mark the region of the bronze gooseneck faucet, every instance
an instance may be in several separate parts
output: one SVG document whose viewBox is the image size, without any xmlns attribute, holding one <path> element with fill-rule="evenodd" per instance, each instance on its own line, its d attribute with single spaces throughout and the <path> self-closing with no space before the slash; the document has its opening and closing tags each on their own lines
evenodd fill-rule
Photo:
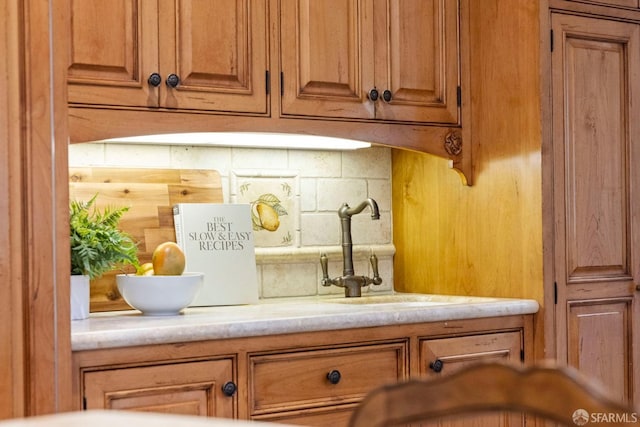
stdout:
<svg viewBox="0 0 640 427">
<path fill-rule="evenodd" d="M 378 206 L 375 200 L 371 198 L 367 199 L 354 208 L 350 208 L 348 204 L 344 202 L 337 212 L 341 222 L 342 234 L 343 276 L 332 279 L 329 278 L 328 271 L 328 259 L 325 253 L 321 254 L 320 260 L 323 272 L 322 286 L 329 286 L 333 285 L 345 288 L 345 297 L 361 297 L 361 287 L 371 285 L 379 285 L 383 282 L 378 272 L 378 261 L 375 254 L 371 254 L 370 259 L 374 277 L 370 278 L 366 276 L 356 276 L 354 271 L 353 258 L 353 246 L 351 230 L 351 217 L 361 212 L 368 206 L 371 211 L 371 216 L 372 220 L 378 220 L 380 217 Z"/>
</svg>

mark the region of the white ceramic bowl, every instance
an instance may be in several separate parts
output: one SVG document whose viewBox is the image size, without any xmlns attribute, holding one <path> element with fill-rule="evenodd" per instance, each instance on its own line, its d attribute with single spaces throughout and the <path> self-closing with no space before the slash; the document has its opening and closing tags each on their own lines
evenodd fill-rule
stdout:
<svg viewBox="0 0 640 427">
<path fill-rule="evenodd" d="M 195 299 L 203 284 L 204 273 L 187 273 L 177 276 L 145 276 L 121 274 L 116 275 L 117 287 L 124 300 L 131 306 L 146 315 L 178 315 L 182 309 L 186 307 Z"/>
</svg>

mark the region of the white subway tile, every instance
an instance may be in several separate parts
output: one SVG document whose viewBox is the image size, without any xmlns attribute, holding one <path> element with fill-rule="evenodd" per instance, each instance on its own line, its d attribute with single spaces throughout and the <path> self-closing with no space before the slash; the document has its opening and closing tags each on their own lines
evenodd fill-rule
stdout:
<svg viewBox="0 0 640 427">
<path fill-rule="evenodd" d="M 287 150 L 275 149 L 263 149 L 241 148 L 232 148 L 232 167 L 235 169 L 287 169 L 288 157 Z"/>
<path fill-rule="evenodd" d="M 289 168 L 300 169 L 302 177 L 341 177 L 341 153 L 336 151 L 324 151 L 302 150 L 291 150 L 289 153 Z"/>
<path fill-rule="evenodd" d="M 265 265 L 262 266 L 262 294 L 263 298 L 302 296 L 311 296 L 316 295 L 317 289 L 317 268 L 314 264 L 306 263 L 295 264 L 285 263 Z"/>
<path fill-rule="evenodd" d="M 105 153 L 105 144 L 99 143 L 90 144 L 86 143 L 87 144 L 70 144 L 68 149 L 69 159 L 69 165 L 74 167 L 91 166 L 99 166 L 104 164 Z"/>
<path fill-rule="evenodd" d="M 368 197 L 372 197 L 377 203 L 380 210 L 392 210 L 392 196 L 391 181 L 388 179 L 368 179 L 367 181 Z"/>
<path fill-rule="evenodd" d="M 317 188 L 318 194 L 318 211 L 337 211 L 343 203 L 347 203 L 351 206 L 355 206 L 367 198 L 367 182 L 363 179 L 319 179 Z"/>
<path fill-rule="evenodd" d="M 300 191 L 301 199 L 301 212 L 308 212 L 317 210 L 317 180 L 313 178 L 301 178 L 300 182 L 301 192 Z"/>
<path fill-rule="evenodd" d="M 342 157 L 342 177 L 379 178 L 389 179 L 391 175 L 391 149 L 386 147 L 372 147 L 370 148 L 343 152 Z"/>
<path fill-rule="evenodd" d="M 183 169 L 211 169 L 219 171 L 222 175 L 226 175 L 231 168 L 231 148 L 225 147 L 180 146 L 173 146 L 171 149 L 171 167 Z"/>
<path fill-rule="evenodd" d="M 380 219 L 376 220 L 371 219 L 370 211 L 367 207 L 361 214 L 352 216 L 352 239 L 355 244 L 384 244 L 391 243 L 391 238 L 392 218 L 387 211 L 380 211 Z"/>
<path fill-rule="evenodd" d="M 301 246 L 316 246 L 339 245 L 341 236 L 339 219 L 337 214 L 325 213 L 303 213 L 301 216 Z"/>
<path fill-rule="evenodd" d="M 130 144 L 105 144 L 105 165 L 112 166 L 121 166 L 147 168 L 169 168 L 171 163 L 170 147 L 162 145 Z"/>
</svg>

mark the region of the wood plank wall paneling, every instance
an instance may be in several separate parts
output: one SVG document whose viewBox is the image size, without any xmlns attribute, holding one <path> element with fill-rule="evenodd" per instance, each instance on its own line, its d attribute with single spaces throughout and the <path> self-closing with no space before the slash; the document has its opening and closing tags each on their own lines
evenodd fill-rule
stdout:
<svg viewBox="0 0 640 427">
<path fill-rule="evenodd" d="M 541 158 L 539 62 L 539 4 L 526 0 L 484 0 L 480 2 L 470 2 L 471 36 L 472 133 L 474 156 L 474 185 L 470 187 L 461 186 L 459 176 L 449 168 L 446 161 L 431 155 L 397 150 L 393 152 L 393 186 L 394 240 L 398 250 L 395 259 L 395 281 L 397 290 L 412 292 L 479 295 L 534 298 L 543 303 L 542 256 Z"/>
</svg>

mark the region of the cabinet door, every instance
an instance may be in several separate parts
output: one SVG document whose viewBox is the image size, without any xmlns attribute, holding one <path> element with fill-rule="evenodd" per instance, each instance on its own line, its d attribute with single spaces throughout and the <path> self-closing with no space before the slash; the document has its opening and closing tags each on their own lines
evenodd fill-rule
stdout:
<svg viewBox="0 0 640 427">
<path fill-rule="evenodd" d="M 157 0 L 67 0 L 65 5 L 70 17 L 70 62 L 68 72 L 68 95 L 70 103 L 101 105 L 134 106 L 158 106 L 157 90 L 148 85 L 149 74 L 159 71 L 157 59 L 158 46 L 157 33 Z"/>
<path fill-rule="evenodd" d="M 520 332 L 504 332 L 469 336 L 420 340 L 420 375 L 429 378 L 444 375 L 448 375 L 474 363 L 489 362 L 521 363 L 522 338 Z M 433 423 L 423 424 L 444 427 L 461 427 L 469 425 L 491 427 L 524 425 L 524 417 L 520 414 L 498 414 L 476 415 L 461 419 L 457 416 L 455 420 L 443 419 Z"/>
<path fill-rule="evenodd" d="M 640 97 L 640 26 L 616 21 L 558 14 L 553 14 L 552 21 L 555 42 L 552 57 L 553 149 L 553 196 L 555 231 L 554 271 L 558 297 L 555 328 L 558 358 L 574 366 L 605 385 L 615 398 L 639 402 L 640 378 L 638 350 L 640 343 L 640 309 L 636 287 L 640 282 L 640 174 L 637 166 L 640 162 L 640 109 L 637 101 Z"/>
<path fill-rule="evenodd" d="M 230 418 L 235 418 L 236 395 L 229 397 L 223 393 L 222 386 L 227 382 L 233 380 L 232 360 L 207 361 L 140 367 L 136 367 L 87 372 L 83 375 L 84 385 L 84 397 L 86 401 L 86 409 L 110 409 L 133 410 Z"/>
<path fill-rule="evenodd" d="M 372 0 L 281 0 L 280 46 L 282 83 L 281 114 L 288 115 L 345 118 L 374 118 L 374 105 L 367 98 L 368 91 L 373 88 L 373 29 Z"/>
<path fill-rule="evenodd" d="M 458 0 L 376 0 L 374 13 L 375 17 L 375 85 L 379 90 L 381 97 L 376 104 L 376 118 L 388 120 L 454 124 L 459 122 L 458 93 L 460 65 L 459 60 L 458 21 L 459 11 Z"/>
<path fill-rule="evenodd" d="M 160 0 L 160 50 L 159 54 L 163 79 L 172 74 L 179 76 L 180 82 L 175 90 L 162 83 L 161 106 L 169 108 L 232 112 L 267 113 L 266 73 L 268 69 L 267 1 L 261 0 Z"/>
</svg>

